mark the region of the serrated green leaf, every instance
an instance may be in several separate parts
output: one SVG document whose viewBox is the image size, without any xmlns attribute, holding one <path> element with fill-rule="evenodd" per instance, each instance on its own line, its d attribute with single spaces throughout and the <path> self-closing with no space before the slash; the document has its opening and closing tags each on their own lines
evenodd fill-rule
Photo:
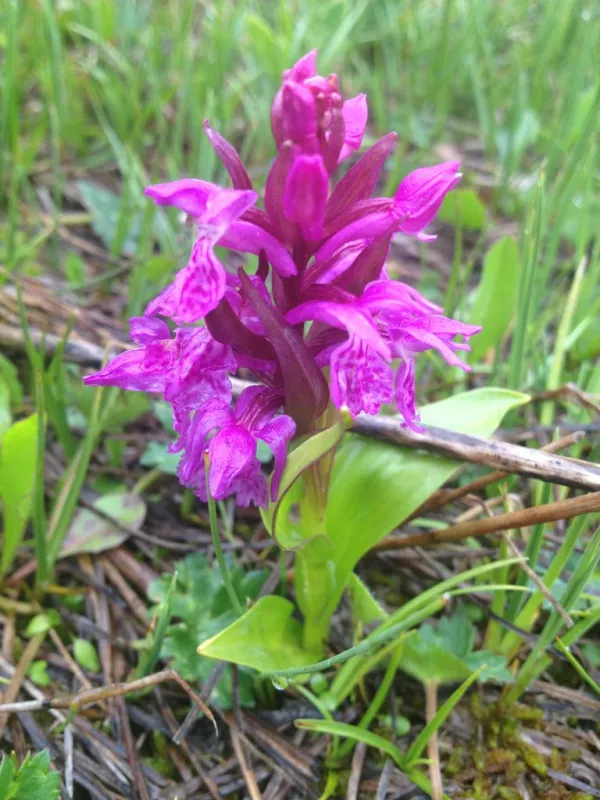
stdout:
<svg viewBox="0 0 600 800">
<path fill-rule="evenodd" d="M 24 419 L 16 422 L 5 432 L 0 445 L 0 494 L 3 510 L 3 545 L 0 560 L 0 574 L 4 574 L 10 568 L 23 537 L 31 512 L 36 471 L 38 428 L 38 415 L 34 414 Z"/>
<path fill-rule="evenodd" d="M 0 767 L 0 799 L 5 800 L 57 800 L 60 790 L 60 774 L 50 769 L 50 757 L 48 751 L 42 751 L 33 757 L 29 753 L 19 768 L 16 768 L 16 764 L 13 756 L 4 755 Z"/>
<path fill-rule="evenodd" d="M 96 649 L 92 642 L 88 640 L 77 638 L 74 642 L 73 649 L 75 660 L 85 669 L 91 672 L 100 672 L 100 663 Z"/>
<path fill-rule="evenodd" d="M 294 607 L 291 602 L 281 597 L 270 595 L 260 599 L 246 612 L 225 629 L 213 637 L 202 642 L 197 651 L 202 655 L 254 668 L 260 672 L 269 672 L 311 664 L 317 660 L 319 654 L 306 651 L 302 644 L 302 625 L 292 617 Z"/>
<path fill-rule="evenodd" d="M 516 309 L 520 270 L 520 254 L 515 240 L 509 236 L 504 236 L 491 247 L 484 259 L 482 275 L 467 322 L 482 326 L 482 331 L 470 341 L 471 351 L 469 358 L 471 363 L 476 362 L 490 350 L 500 344 L 507 333 Z"/>
<path fill-rule="evenodd" d="M 237 618 L 223 584 L 221 574 L 216 563 L 211 565 L 205 556 L 199 553 L 190 555 L 176 565 L 177 579 L 171 602 L 171 619 L 164 638 L 161 654 L 184 679 L 193 682 L 207 680 L 215 667 L 214 660 L 198 655 L 197 648 L 199 642 L 216 634 L 232 623 Z M 237 595 L 244 603 L 257 597 L 267 575 L 266 571 L 258 570 L 245 573 L 238 567 L 231 570 L 231 577 Z M 219 679 L 211 695 L 211 702 L 223 709 L 231 708 L 233 699 L 232 671 L 227 667 Z M 243 706 L 254 706 L 253 673 L 242 667 L 238 673 L 239 699 Z M 150 599 L 155 602 L 163 602 L 167 594 L 170 578 L 163 578 L 151 582 L 148 592 Z"/>
</svg>

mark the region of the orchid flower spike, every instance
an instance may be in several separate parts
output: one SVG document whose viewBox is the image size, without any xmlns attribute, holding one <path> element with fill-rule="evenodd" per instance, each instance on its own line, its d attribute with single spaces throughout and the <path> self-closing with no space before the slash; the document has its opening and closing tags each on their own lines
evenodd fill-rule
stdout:
<svg viewBox="0 0 600 800">
<path fill-rule="evenodd" d="M 389 278 L 385 263 L 395 235 L 403 234 L 427 241 L 435 237 L 427 232 L 445 197 L 461 181 L 460 166 L 456 160 L 417 169 L 403 178 L 392 198 L 373 197 L 383 166 L 397 138 L 390 133 L 357 158 L 366 131 L 368 108 L 366 95 L 345 98 L 337 75 L 321 76 L 317 71 L 317 53 L 313 49 L 285 72 L 271 108 L 271 126 L 277 150 L 261 200 L 236 149 L 206 119 L 203 130 L 231 179 L 231 188 L 191 177 L 149 186 L 144 192 L 158 206 L 175 207 L 191 221 L 195 235 L 187 263 L 146 309 L 145 315 L 130 320 L 133 346 L 84 381 L 92 385 L 108 385 L 160 395 L 172 406 L 176 438 L 170 450 L 181 453 L 178 474 L 181 482 L 206 500 L 205 462 L 208 458 L 208 489 L 216 500 L 235 495 L 239 504 L 264 506 L 276 500 L 290 440 L 317 430 L 327 408 L 335 407 L 354 417 L 394 404 L 408 427 L 419 429 L 415 398 L 415 364 L 421 352 L 434 351 L 451 367 L 470 369 L 461 356 L 479 328 L 445 317 L 442 310 L 411 287 Z M 235 259 L 223 255 L 223 250 L 258 256 L 258 268 L 252 276 L 228 267 Z M 255 381 L 232 405 L 231 376 L 242 370 Z M 274 468 L 269 482 L 257 457 L 259 441 L 270 449 Z M 346 174 L 334 185 L 335 173 L 342 168 Z M 354 156 L 350 169 L 338 166 Z"/>
</svg>

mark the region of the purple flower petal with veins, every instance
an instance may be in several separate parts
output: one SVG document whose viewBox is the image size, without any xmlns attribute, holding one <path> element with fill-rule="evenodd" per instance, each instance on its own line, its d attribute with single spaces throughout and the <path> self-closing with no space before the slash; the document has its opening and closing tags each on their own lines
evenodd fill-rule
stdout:
<svg viewBox="0 0 600 800">
<path fill-rule="evenodd" d="M 180 480 L 204 496 L 204 453 L 208 448 L 209 462 L 209 486 L 211 494 L 215 499 L 223 499 L 236 491 L 251 498 L 266 506 L 266 479 L 262 475 L 256 455 L 257 440 L 262 439 L 272 448 L 275 457 L 274 496 L 277 488 L 277 481 L 283 469 L 287 445 L 295 431 L 294 421 L 284 415 L 274 416 L 281 404 L 281 397 L 270 390 L 257 387 L 250 387 L 244 391 L 238 400 L 234 411 L 227 405 L 211 400 L 196 414 L 189 429 L 184 453 L 179 466 Z"/>
<path fill-rule="evenodd" d="M 342 109 L 345 131 L 343 145 L 338 160 L 340 162 L 347 158 L 351 153 L 360 148 L 366 127 L 368 115 L 367 99 L 365 94 L 359 94 L 359 95 L 344 102 Z"/>
<path fill-rule="evenodd" d="M 418 235 L 433 219 L 437 213 L 447 193 L 453 189 L 460 182 L 461 176 L 459 172 L 460 166 L 459 161 L 449 161 L 436 166 L 418 169 L 409 174 L 400 184 L 394 197 L 394 208 L 399 220 L 398 230 L 410 235 Z"/>
<path fill-rule="evenodd" d="M 393 397 L 392 387 L 394 374 L 393 369 L 382 361 L 380 357 L 360 340 L 351 335 L 347 340 L 332 351 L 330 360 L 331 376 L 331 393 L 334 404 L 339 408 L 346 407 L 355 418 L 360 412 L 376 415 L 384 404 L 390 403 Z"/>
</svg>

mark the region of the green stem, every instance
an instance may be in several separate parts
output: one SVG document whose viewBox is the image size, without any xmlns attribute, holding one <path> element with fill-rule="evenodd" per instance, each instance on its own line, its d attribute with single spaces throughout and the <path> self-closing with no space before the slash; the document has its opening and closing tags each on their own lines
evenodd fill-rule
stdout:
<svg viewBox="0 0 600 800">
<path fill-rule="evenodd" d="M 234 589 L 230 574 L 226 564 L 221 545 L 217 516 L 217 510 L 216 503 L 210 492 L 208 477 L 208 458 L 205 456 L 206 472 L 206 489 L 209 513 L 210 529 L 215 553 L 225 587 L 233 607 L 238 614 L 244 614 L 244 609 Z"/>
</svg>

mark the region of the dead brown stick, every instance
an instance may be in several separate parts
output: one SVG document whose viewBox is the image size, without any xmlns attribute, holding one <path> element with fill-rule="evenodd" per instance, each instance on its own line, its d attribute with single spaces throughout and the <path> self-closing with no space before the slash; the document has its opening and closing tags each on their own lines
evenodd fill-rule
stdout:
<svg viewBox="0 0 600 800">
<path fill-rule="evenodd" d="M 455 489 L 441 489 L 412 514 L 411 519 L 433 510 L 454 502 L 470 494 L 476 494 L 485 488 L 507 477 L 510 474 L 504 471 L 496 470 Z M 580 441 L 585 434 L 581 431 L 575 431 L 561 438 L 542 447 L 541 451 L 549 453 L 555 453 Z"/>
<path fill-rule="evenodd" d="M 600 511 L 600 491 L 581 496 L 522 510 L 511 512 L 493 517 L 453 525 L 445 529 L 405 535 L 388 537 L 377 544 L 371 551 L 383 551 L 418 546 L 429 546 L 444 543 L 460 541 L 470 537 L 475 537 L 533 525 L 571 518 L 585 514 Z"/>
<path fill-rule="evenodd" d="M 573 488 L 600 490 L 600 468 L 592 464 L 551 454 L 541 451 L 494 440 L 487 440 L 434 427 L 425 427 L 424 432 L 418 433 L 402 428 L 399 419 L 385 416 L 369 417 L 360 415 L 351 429 L 358 433 L 392 442 L 396 444 L 443 454 L 459 461 L 480 464 L 507 473 L 518 474 Z"/>
<path fill-rule="evenodd" d="M 262 796 L 254 773 L 248 764 L 243 744 L 243 737 L 236 723 L 232 720 L 230 723 L 230 732 L 232 745 L 246 784 L 247 789 L 251 800 L 262 800 Z"/>
<path fill-rule="evenodd" d="M 0 706 L 0 741 L 4 734 L 4 730 L 8 717 L 7 707 L 15 700 L 20 691 L 22 683 L 25 678 L 30 665 L 37 653 L 46 636 L 46 631 L 35 635 L 31 638 L 24 650 L 17 666 L 11 678 L 10 683 L 1 697 L 7 702 Z"/>
<path fill-rule="evenodd" d="M 22 711 L 31 711 L 47 709 L 67 709 L 77 711 L 86 707 L 104 700 L 125 695 L 135 691 L 139 691 L 166 681 L 176 681 L 190 698 L 212 722 L 216 726 L 214 716 L 209 708 L 175 670 L 167 669 L 148 676 L 128 682 L 117 683 L 106 686 L 80 692 L 68 697 L 60 697 L 38 701 L 26 701 L 22 703 L 15 703 L 11 702 L 0 704 L 0 714 Z"/>
</svg>

